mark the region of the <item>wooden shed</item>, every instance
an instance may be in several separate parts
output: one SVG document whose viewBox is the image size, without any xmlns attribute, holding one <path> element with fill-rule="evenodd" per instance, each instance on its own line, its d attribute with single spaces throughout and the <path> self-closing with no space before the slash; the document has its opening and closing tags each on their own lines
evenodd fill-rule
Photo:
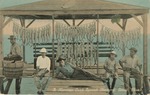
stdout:
<svg viewBox="0 0 150 95">
<path fill-rule="evenodd" d="M 97 23 L 97 26 L 99 26 L 99 19 L 110 19 L 115 15 L 120 15 L 120 16 L 122 20 L 122 24 L 117 23 L 122 30 L 125 30 L 126 28 L 126 23 L 128 19 L 133 18 L 143 27 L 143 67 L 144 79 L 147 80 L 148 70 L 148 35 L 147 37 L 148 29 L 147 31 L 148 23 L 148 16 L 149 9 L 147 8 L 136 6 L 118 3 L 111 2 L 103 0 L 56 0 L 42 0 L 44 1 L 40 1 L 27 4 L 19 5 L 11 7 L 3 8 L 5 9 L 0 9 L 0 64 L 2 64 L 3 56 L 3 45 L 2 47 L 3 42 L 2 38 L 3 38 L 3 28 L 13 19 L 20 19 L 21 23 L 23 27 L 27 27 L 31 25 L 36 19 L 41 19 L 52 20 L 53 32 L 55 31 L 54 26 L 54 22 L 56 19 L 63 20 L 67 23 L 66 19 L 72 19 L 74 23 L 72 24 L 75 24 L 75 20 L 78 19 L 82 19 L 81 24 L 84 20 L 89 19 L 96 19 Z M 25 20 L 29 20 L 33 19 L 29 25 L 25 26 Z M 140 18 L 139 20 L 137 16 L 141 16 L 142 20 L 141 22 Z M 5 17 L 6 17 L 10 18 L 6 21 L 5 22 Z M 143 81 L 147 83 L 144 84 L 148 84 L 148 82 L 148 81 Z M 99 31 L 99 27 L 97 27 L 97 31 Z M 149 89 L 148 85 L 146 87 Z M 53 62 L 54 64 L 54 59 Z"/>
</svg>

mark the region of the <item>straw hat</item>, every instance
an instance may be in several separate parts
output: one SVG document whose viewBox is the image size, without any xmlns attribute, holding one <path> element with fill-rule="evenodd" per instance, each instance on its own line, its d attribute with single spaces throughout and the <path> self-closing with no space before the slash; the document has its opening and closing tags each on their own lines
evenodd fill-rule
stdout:
<svg viewBox="0 0 150 95">
<path fill-rule="evenodd" d="M 43 48 L 39 51 L 41 52 L 45 52 L 46 54 L 47 50 L 44 48 Z"/>
<path fill-rule="evenodd" d="M 110 54 L 112 54 L 117 55 L 115 51 L 111 51 Z"/>
</svg>

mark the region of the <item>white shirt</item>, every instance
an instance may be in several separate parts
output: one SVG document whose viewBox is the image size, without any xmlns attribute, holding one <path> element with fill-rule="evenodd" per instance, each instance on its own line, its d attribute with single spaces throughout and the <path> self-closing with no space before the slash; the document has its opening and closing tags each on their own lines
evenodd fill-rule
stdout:
<svg viewBox="0 0 150 95">
<path fill-rule="evenodd" d="M 41 56 L 38 57 L 36 62 L 38 67 L 40 68 L 38 69 L 41 69 L 48 68 L 46 69 L 50 71 L 50 67 L 51 63 L 50 59 L 46 56 L 44 58 Z"/>
<path fill-rule="evenodd" d="M 105 62 L 104 66 L 110 70 L 115 71 L 117 70 L 117 64 L 116 60 L 112 60 L 109 58 L 105 60 Z"/>
</svg>

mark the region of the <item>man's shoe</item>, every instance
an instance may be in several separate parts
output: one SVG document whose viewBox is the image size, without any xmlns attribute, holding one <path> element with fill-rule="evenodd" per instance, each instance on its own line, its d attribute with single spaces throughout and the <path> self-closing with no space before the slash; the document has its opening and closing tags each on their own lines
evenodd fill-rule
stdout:
<svg viewBox="0 0 150 95">
<path fill-rule="evenodd" d="M 43 91 L 38 91 L 37 94 L 40 95 L 44 95 Z"/>
<path fill-rule="evenodd" d="M 45 92 L 41 91 L 41 95 L 44 95 L 44 93 Z"/>
<path fill-rule="evenodd" d="M 129 95 L 129 92 L 127 90 L 126 95 Z"/>
<path fill-rule="evenodd" d="M 42 92 L 38 91 L 37 94 L 40 94 Z"/>
<path fill-rule="evenodd" d="M 130 88 L 130 94 L 132 95 L 133 93 L 133 92 Z"/>
<path fill-rule="evenodd" d="M 113 95 L 113 91 L 109 91 L 109 95 Z"/>
</svg>

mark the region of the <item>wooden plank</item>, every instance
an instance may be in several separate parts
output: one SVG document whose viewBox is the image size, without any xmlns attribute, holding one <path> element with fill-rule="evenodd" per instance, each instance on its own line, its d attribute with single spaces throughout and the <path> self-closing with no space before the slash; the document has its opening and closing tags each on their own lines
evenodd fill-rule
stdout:
<svg viewBox="0 0 150 95">
<path fill-rule="evenodd" d="M 36 20 L 34 19 L 25 27 L 27 28 Z"/>
<path fill-rule="evenodd" d="M 51 51 L 52 47 L 48 47 L 47 45 L 47 47 L 43 46 L 40 47 L 36 46 L 37 47 L 33 47 L 33 49 L 37 49 L 33 51 L 38 51 L 44 47 L 44 48 L 49 49 L 50 49 Z M 97 48 L 102 49 L 109 49 L 109 50 L 113 48 L 112 46 L 100 46 Z M 66 47 L 62 46 L 62 50 L 63 49 Z M 57 47 L 54 47 L 54 49 L 57 49 Z M 86 47 L 85 48 L 86 50 Z"/>
<path fill-rule="evenodd" d="M 77 25 L 77 26 L 81 26 L 79 25 L 82 24 L 85 19 L 82 19 Z"/>
<path fill-rule="evenodd" d="M 83 91 L 77 91 L 79 92 L 71 91 L 64 91 L 54 92 L 48 91 L 44 94 L 57 95 L 109 95 L 105 92 L 103 91 L 99 92 L 101 91 L 85 91 L 87 92 Z"/>
<path fill-rule="evenodd" d="M 96 30 L 97 34 L 97 39 L 96 50 L 97 48 L 96 53 L 96 58 L 97 56 L 96 60 L 97 70 L 97 74 L 99 74 L 99 60 L 98 56 L 99 58 L 99 53 L 98 48 L 99 50 L 99 43 L 98 45 L 99 41 L 99 30 L 100 32 L 99 27 L 99 15 L 97 15 L 97 20 L 96 18 L 97 24 L 97 32 Z"/>
<path fill-rule="evenodd" d="M 61 93 L 60 95 L 67 95 L 68 92 L 71 95 L 77 95 L 77 94 L 80 95 L 92 95 L 93 92 L 94 94 L 95 95 L 99 95 L 99 93 L 105 93 L 102 95 L 104 95 L 107 93 L 103 90 L 106 89 L 104 85 L 101 81 L 85 80 L 63 80 L 53 79 L 50 84 L 46 90 L 45 94 L 46 92 L 46 94 L 53 93 L 53 95 L 57 94 L 58 95 L 58 92 L 62 92 Z M 85 93 L 87 92 L 91 94 L 89 94 Z M 82 85 L 83 87 L 83 88 L 81 87 Z M 73 93 L 71 94 L 69 92 Z M 75 94 L 73 94 L 74 92 Z M 81 93 L 82 92 L 84 93 Z"/>
<path fill-rule="evenodd" d="M 8 23 L 12 21 L 13 18 L 9 17 L 9 19 L 4 23 L 2 28 L 4 28 Z"/>
<path fill-rule="evenodd" d="M 54 14 L 52 17 L 52 48 L 54 49 L 54 41 L 55 37 L 54 39 L 55 31 L 55 23 Z M 55 59 L 54 59 L 56 56 L 54 50 L 51 50 L 53 51 L 52 54 L 52 67 L 53 73 L 52 71 L 52 76 L 54 76 L 55 63 Z"/>
<path fill-rule="evenodd" d="M 54 11 L 48 10 L 41 10 L 43 11 L 39 10 L 29 10 L 31 11 L 26 10 L 22 11 L 23 10 L 0 10 L 0 14 L 7 15 L 32 15 L 30 14 L 35 15 L 44 15 L 42 14 L 47 15 L 54 15 L 52 14 L 59 15 L 66 15 L 70 14 L 75 15 L 88 14 L 92 15 L 91 14 L 93 15 L 96 14 L 94 15 L 99 14 L 119 14 L 117 13 L 122 14 L 142 14 L 147 13 L 150 11 L 147 9 L 137 9 L 139 10 L 135 9 L 128 9 L 124 10 L 120 9 L 114 10 L 110 9 L 104 10 L 106 9 L 102 10 L 99 10 L 91 9 L 89 10 L 77 10 L 79 11 L 74 10 L 70 10 L 64 11 L 66 10 L 62 11 L 64 10 L 59 11 L 61 10 L 52 10 Z"/>
<path fill-rule="evenodd" d="M 3 30 L 4 16 L 2 15 L 0 15 L 0 68 L 2 68 L 2 64 L 3 56 Z M 0 72 L 2 72 L 1 70 Z"/>
<path fill-rule="evenodd" d="M 43 47 L 41 47 L 35 46 L 37 47 L 33 47 L 33 49 L 37 49 L 39 50 L 35 50 L 33 51 L 38 51 L 43 48 Z M 44 48 L 48 49 L 52 49 L 52 47 L 45 47 Z M 54 47 L 54 49 L 57 49 L 57 47 Z"/>
<path fill-rule="evenodd" d="M 144 27 L 144 26 L 143 22 L 139 20 L 137 16 L 133 14 L 130 15 L 143 27 Z"/>
<path fill-rule="evenodd" d="M 85 82 L 68 82 L 64 84 L 65 83 L 52 83 L 54 84 L 50 86 L 54 87 L 52 86 L 57 86 L 61 85 L 62 86 L 66 86 L 67 84 L 68 88 L 70 86 L 100 86 L 105 85 L 100 83 L 100 82 L 95 83 L 91 82 L 92 83 L 86 83 L 86 79 L 85 81 L 84 79 Z"/>
<path fill-rule="evenodd" d="M 52 43 L 34 43 L 32 44 L 37 46 L 40 45 L 38 46 L 45 45 L 52 45 Z M 102 42 L 98 42 L 98 43 L 98 44 L 105 45 L 110 45 L 114 43 L 110 43 L 104 42 L 106 43 Z M 68 44 L 81 44 L 79 42 L 77 43 L 72 43 L 70 42 L 66 43 L 62 42 L 61 44 L 63 45 Z M 58 45 L 58 43 L 54 42 L 54 45 Z M 97 43 L 97 42 L 96 42 L 94 42 L 92 43 L 96 45 Z M 84 44 L 88 44 L 86 41 Z"/>
<path fill-rule="evenodd" d="M 112 51 L 113 50 L 98 50 L 99 53 L 108 53 Z M 50 54 L 54 51 L 50 50 L 52 51 L 48 50 L 47 49 L 47 54 Z M 40 54 L 38 49 L 36 52 L 34 49 L 33 52 L 33 53 Z M 58 51 L 54 50 L 55 53 Z M 64 50 L 61 51 L 64 52 Z"/>
<path fill-rule="evenodd" d="M 72 26 L 64 19 L 63 20 L 68 26 Z"/>
<path fill-rule="evenodd" d="M 100 57 L 107 57 L 111 54 L 109 53 L 101 53 L 97 55 Z M 35 54 L 32 56 L 37 57 L 41 55 L 42 54 Z M 52 57 L 52 54 L 47 54 L 48 57 Z M 56 57 L 56 54 L 54 54 L 54 57 Z M 86 55 L 85 57 L 87 57 Z"/>
</svg>

